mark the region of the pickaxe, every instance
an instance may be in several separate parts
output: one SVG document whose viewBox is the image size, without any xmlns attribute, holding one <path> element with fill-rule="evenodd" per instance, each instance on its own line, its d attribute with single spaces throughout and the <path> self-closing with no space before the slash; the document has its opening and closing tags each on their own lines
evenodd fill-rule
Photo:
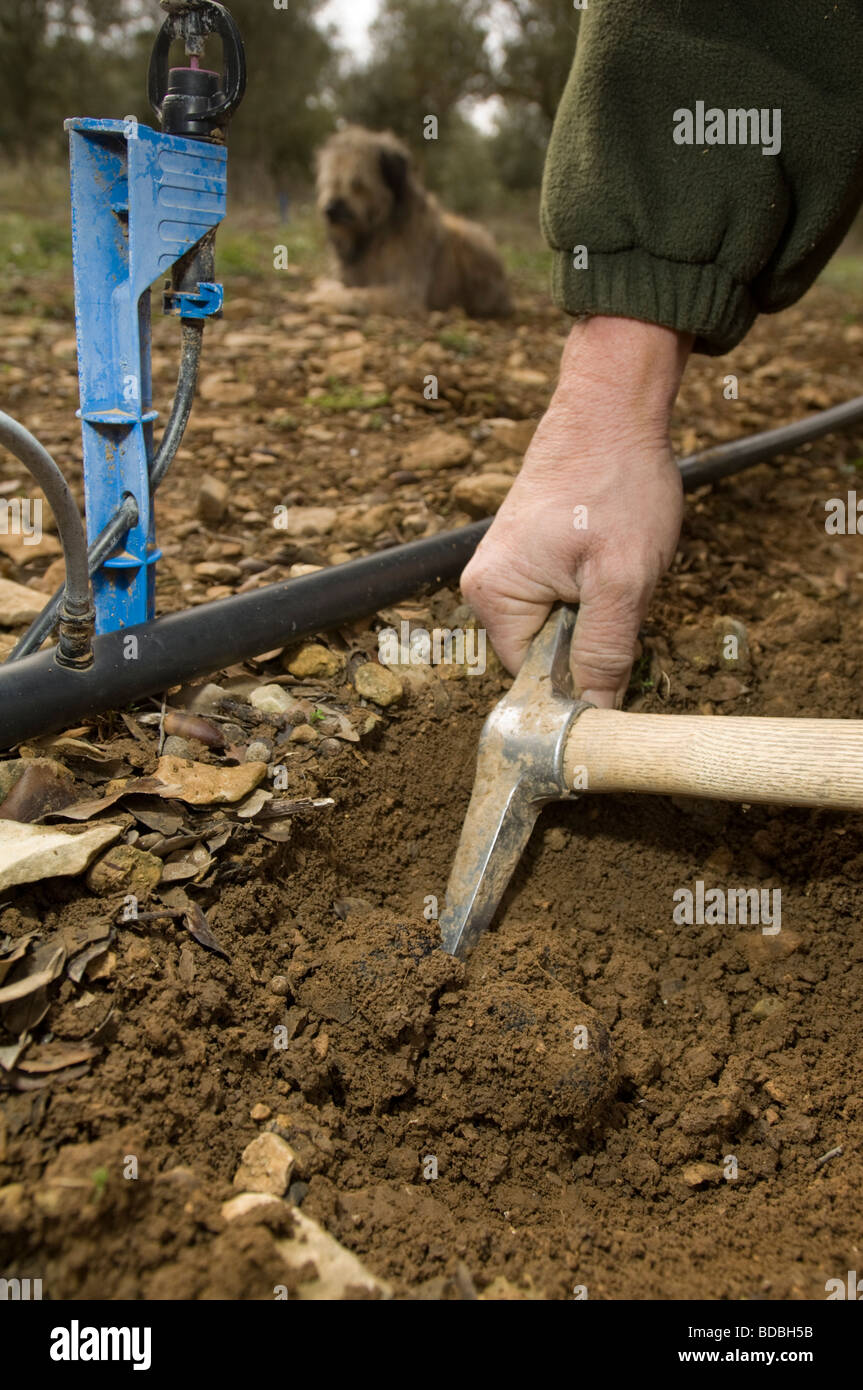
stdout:
<svg viewBox="0 0 863 1390">
<path fill-rule="evenodd" d="M 646 792 L 734 801 L 863 810 L 863 722 L 829 719 L 685 716 L 632 713 L 597 708 L 573 697 L 568 654 L 576 616 L 571 608 L 558 607 L 535 638 L 512 686 L 488 716 L 480 737 L 476 779 L 447 888 L 446 907 L 439 923 L 446 951 L 462 958 L 476 943 L 493 918 L 542 807 L 551 800 L 570 799 L 582 792 Z"/>
</svg>

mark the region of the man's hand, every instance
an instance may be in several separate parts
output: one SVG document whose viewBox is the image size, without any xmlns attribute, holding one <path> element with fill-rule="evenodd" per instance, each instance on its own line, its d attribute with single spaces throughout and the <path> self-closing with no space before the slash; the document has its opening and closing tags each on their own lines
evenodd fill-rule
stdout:
<svg viewBox="0 0 863 1390">
<path fill-rule="evenodd" d="M 682 517 L 682 485 L 669 442 L 670 415 L 693 338 L 641 321 L 598 317 L 574 324 L 564 351 L 558 387 L 524 459 L 521 472 L 461 580 L 462 593 L 478 615 L 503 663 L 515 673 L 531 640 L 557 600 L 580 604 L 570 658 L 575 688 L 586 699 L 605 708 L 620 704 L 626 691 L 639 627 L 658 579 L 674 558 Z"/>
</svg>

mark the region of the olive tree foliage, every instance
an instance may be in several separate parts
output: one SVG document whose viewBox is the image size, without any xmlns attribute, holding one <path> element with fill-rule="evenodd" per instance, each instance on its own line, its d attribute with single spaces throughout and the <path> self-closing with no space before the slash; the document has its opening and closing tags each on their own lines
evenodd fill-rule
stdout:
<svg viewBox="0 0 863 1390">
<path fill-rule="evenodd" d="M 374 129 L 391 129 L 415 146 L 423 139 L 426 117 L 434 117 L 442 126 L 465 97 L 485 95 L 490 77 L 483 15 L 488 5 L 482 0 L 383 0 L 370 30 L 371 52 L 366 62 L 349 66 L 339 91 L 341 115 Z"/>
<path fill-rule="evenodd" d="M 348 65 L 339 92 L 338 108 L 342 116 L 378 129 L 390 128 L 405 138 L 420 155 L 431 185 L 452 194 L 465 208 L 485 198 L 490 180 L 508 189 L 533 188 L 538 185 L 551 126 L 575 51 L 580 10 L 568 0 L 477 0 L 384 0 L 371 30 L 371 54 L 364 62 Z M 496 132 L 483 135 L 469 119 L 473 102 L 496 97 Z M 439 125 L 437 146 L 428 140 L 427 119 L 435 116 Z"/>
<path fill-rule="evenodd" d="M 156 121 L 147 101 L 146 83 L 150 49 L 167 14 L 156 0 L 0 0 L 0 157 L 13 158 L 50 151 L 59 154 L 64 146 L 63 120 L 70 116 L 122 117 L 130 113 L 152 124 Z M 319 20 L 326 0 L 292 0 L 284 10 L 265 0 L 227 0 L 245 41 L 249 76 L 248 92 L 230 133 L 232 152 L 239 161 L 263 166 L 280 183 L 310 169 L 314 147 L 334 125 L 333 82 L 335 71 L 333 36 Z M 221 42 L 212 38 L 204 51 L 203 63 L 221 66 Z M 185 61 L 181 43 L 176 44 L 171 58 L 179 65 Z"/>
<path fill-rule="evenodd" d="M 568 0 L 381 0 L 370 34 L 369 57 L 357 61 L 325 18 L 327 0 L 226 0 L 245 38 L 249 75 L 248 93 L 229 133 L 232 155 L 242 168 L 263 170 L 281 189 L 309 179 L 315 149 L 339 120 L 353 120 L 377 129 L 392 129 L 411 144 L 430 183 L 466 209 L 488 197 L 490 188 L 532 188 L 538 184 L 550 128 L 575 48 L 580 10 Z M 64 150 L 63 118 L 70 116 L 136 116 L 153 122 L 145 94 L 149 49 L 166 14 L 157 0 L 0 0 L 0 160 Z M 217 40 L 209 41 L 203 60 L 214 67 L 222 60 Z M 479 123 L 474 118 L 479 103 L 496 100 Z M 496 111 L 496 130 L 489 131 L 489 111 Z M 174 61 L 184 62 L 180 44 Z"/>
<path fill-rule="evenodd" d="M 2 0 L 0 7 L 0 157 L 16 157 L 40 152 L 47 147 L 60 148 L 64 140 L 63 119 L 69 116 L 124 114 L 136 108 L 129 92 L 130 71 L 140 32 L 147 25 L 148 15 L 162 14 L 149 0 Z"/>
</svg>

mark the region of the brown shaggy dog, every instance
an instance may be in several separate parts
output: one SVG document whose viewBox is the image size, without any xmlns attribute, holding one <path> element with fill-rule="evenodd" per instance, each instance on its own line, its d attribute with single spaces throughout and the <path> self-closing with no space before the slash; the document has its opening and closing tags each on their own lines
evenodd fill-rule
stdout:
<svg viewBox="0 0 863 1390">
<path fill-rule="evenodd" d="M 351 125 L 332 136 L 317 155 L 317 199 L 335 257 L 338 282 L 326 281 L 312 298 L 351 310 L 394 313 L 461 306 L 472 317 L 492 317 L 510 314 L 512 305 L 503 267 L 490 235 L 475 223 L 443 211 L 417 179 L 408 150 L 391 132 L 379 133 Z"/>
</svg>

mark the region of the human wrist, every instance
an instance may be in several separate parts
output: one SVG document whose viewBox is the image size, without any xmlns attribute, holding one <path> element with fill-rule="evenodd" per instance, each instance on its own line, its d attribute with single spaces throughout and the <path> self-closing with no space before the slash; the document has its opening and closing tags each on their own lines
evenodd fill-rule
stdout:
<svg viewBox="0 0 863 1390">
<path fill-rule="evenodd" d="M 646 434 L 666 439 L 673 407 L 693 341 L 693 335 L 643 321 L 609 316 L 593 316 L 574 322 L 563 351 L 558 384 L 549 411 L 571 420 L 581 430 L 595 425 L 604 432 Z"/>
</svg>

